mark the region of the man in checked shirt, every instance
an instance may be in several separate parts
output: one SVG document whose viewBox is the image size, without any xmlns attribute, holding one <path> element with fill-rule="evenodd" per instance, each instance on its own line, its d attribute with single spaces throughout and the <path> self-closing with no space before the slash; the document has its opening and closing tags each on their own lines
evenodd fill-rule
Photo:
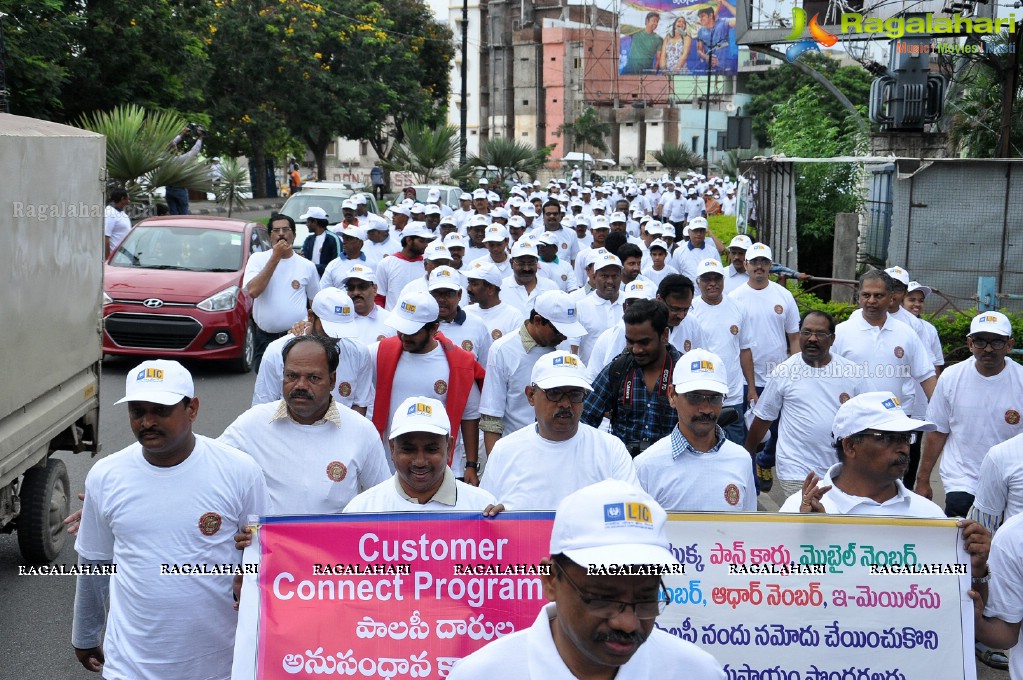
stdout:
<svg viewBox="0 0 1023 680">
<path fill-rule="evenodd" d="M 660 300 L 638 300 L 630 305 L 623 316 L 625 327 L 626 350 L 600 371 L 584 404 L 581 421 L 597 428 L 606 414 L 610 421 L 612 434 L 622 440 L 630 454 L 634 458 L 651 444 L 670 434 L 677 420 L 676 412 L 667 399 L 673 368 L 682 354 L 668 342 L 668 308 Z"/>
</svg>

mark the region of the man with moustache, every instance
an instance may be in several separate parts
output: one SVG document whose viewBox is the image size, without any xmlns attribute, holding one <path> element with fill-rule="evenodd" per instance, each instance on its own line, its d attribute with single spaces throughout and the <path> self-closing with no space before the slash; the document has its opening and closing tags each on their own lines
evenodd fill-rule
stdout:
<svg viewBox="0 0 1023 680">
<path fill-rule="evenodd" d="M 545 292 L 559 289 L 553 281 L 543 277 L 538 277 L 538 267 L 539 259 L 536 245 L 530 241 L 520 241 L 513 246 L 510 259 L 511 263 L 512 275 L 504 278 L 501 285 L 501 292 L 503 301 L 519 309 L 524 313 L 531 309 L 536 298 Z"/>
<path fill-rule="evenodd" d="M 728 245 L 728 255 L 731 263 L 725 270 L 725 296 L 749 280 L 749 275 L 746 268 L 746 252 L 753 242 L 747 235 L 736 235 Z"/>
<path fill-rule="evenodd" d="M 499 638 L 459 661 L 448 676 L 452 680 L 546 680 L 553 678 L 645 679 L 682 676 L 688 680 L 724 680 L 725 672 L 710 654 L 655 627 L 655 619 L 668 606 L 669 598 L 657 569 L 643 576 L 589 574 L 591 565 L 604 573 L 626 571 L 621 565 L 659 565 L 664 569 L 677 565 L 666 534 L 666 512 L 648 494 L 630 484 L 612 479 L 589 485 L 566 496 L 557 506 L 550 544 L 549 573 L 542 577 L 545 595 L 549 601 L 530 628 Z M 606 512 L 609 507 L 632 507 L 651 518 L 651 523 L 622 521 Z"/>
<path fill-rule="evenodd" d="M 285 335 L 295 323 L 306 319 L 308 306 L 320 288 L 320 275 L 315 266 L 310 260 L 295 256 L 293 245 L 296 235 L 295 221 L 289 216 L 276 214 L 269 220 L 269 230 L 273 247 L 268 251 L 254 253 L 249 257 L 243 277 L 242 286 L 253 300 L 252 316 L 254 325 L 255 345 L 254 366 L 259 366 L 268 343 Z"/>
<path fill-rule="evenodd" d="M 440 266 L 431 272 L 428 285 L 428 290 L 438 304 L 441 333 L 456 345 L 473 354 L 481 365 L 485 365 L 492 342 L 489 330 L 481 320 L 462 309 L 459 303 L 463 295 L 462 275 L 450 266 Z"/>
<path fill-rule="evenodd" d="M 622 274 L 622 264 L 618 257 L 610 253 L 597 252 L 591 257 L 593 276 L 594 290 L 578 302 L 579 322 L 587 329 L 587 335 L 576 341 L 580 357 L 584 362 L 588 361 L 592 347 L 601 333 L 615 324 L 622 318 L 623 311 L 620 286 Z"/>
<path fill-rule="evenodd" d="M 672 254 L 672 263 L 681 274 L 689 276 L 696 284 L 698 264 L 705 259 L 715 259 L 719 261 L 724 248 L 722 244 L 713 233 L 709 231 L 707 219 L 703 217 L 697 217 L 690 222 L 688 226 L 684 228 L 682 236 L 689 236 L 689 241 L 679 245 Z M 706 239 L 709 234 L 710 240 Z"/>
<path fill-rule="evenodd" d="M 424 277 L 426 273 L 423 256 L 429 243 L 436 238 L 421 222 L 412 222 L 401 233 L 402 250 L 382 260 L 375 269 L 378 291 L 376 301 L 388 311 L 394 308 L 402 290 L 409 283 L 419 278 Z"/>
<path fill-rule="evenodd" d="M 283 514 L 339 514 L 358 492 L 369 488 L 390 477 L 382 444 L 372 424 L 361 415 L 333 399 L 332 392 L 337 382 L 339 355 L 336 343 L 330 338 L 317 335 L 301 335 L 290 340 L 283 350 L 282 400 L 254 406 L 239 416 L 217 440 L 245 452 L 257 462 L 264 473 L 275 512 Z"/>
<path fill-rule="evenodd" d="M 145 361 L 127 373 L 125 397 L 116 403 L 127 403 L 130 427 L 138 442 L 95 463 L 85 481 L 86 494 L 76 545 L 80 565 L 116 565 L 116 578 L 97 574 L 78 576 L 71 639 L 77 659 L 88 670 L 108 677 L 158 680 L 229 679 L 231 672 L 237 615 L 232 606 L 231 575 L 161 576 L 161 564 L 240 564 L 240 553 L 235 549 L 233 535 L 247 526 L 250 516 L 267 514 L 271 509 L 262 472 L 253 460 L 234 448 L 193 433 L 192 426 L 200 410 L 191 376 L 177 361 Z"/>
<path fill-rule="evenodd" d="M 483 263 L 468 269 L 464 274 L 468 282 L 466 288 L 471 304 L 464 311 L 478 318 L 486 325 L 492 341 L 496 341 L 505 335 L 517 331 L 524 319 L 523 311 L 503 301 L 500 296 L 503 278 L 494 265 Z"/>
<path fill-rule="evenodd" d="M 772 423 L 777 421 L 776 477 L 786 497 L 800 490 L 805 479 L 811 471 L 822 477 L 837 460 L 830 441 L 832 423 L 841 403 L 858 394 L 874 390 L 873 384 L 853 362 L 830 351 L 834 340 L 835 322 L 831 314 L 812 309 L 801 318 L 798 343 L 801 350 L 774 368 L 759 399 L 752 408 L 754 416 L 745 443 L 746 450 L 753 456 Z"/>
<path fill-rule="evenodd" d="M 390 314 L 376 303 L 377 291 L 375 273 L 371 268 L 361 265 L 355 265 L 349 271 L 345 278 L 341 280 L 342 287 L 352 300 L 355 311 L 355 320 L 356 338 L 363 344 L 367 346 L 384 338 L 394 335 L 394 329 L 385 323 Z"/>
<path fill-rule="evenodd" d="M 742 447 L 726 439 L 724 430 L 716 424 L 729 387 L 725 364 L 716 354 L 697 348 L 685 354 L 674 364 L 668 398 L 677 415 L 677 427 L 638 456 L 635 460 L 637 475 L 643 488 L 654 497 L 661 506 L 670 511 L 735 511 L 755 512 L 757 508 L 757 489 L 749 456 Z"/>
</svg>

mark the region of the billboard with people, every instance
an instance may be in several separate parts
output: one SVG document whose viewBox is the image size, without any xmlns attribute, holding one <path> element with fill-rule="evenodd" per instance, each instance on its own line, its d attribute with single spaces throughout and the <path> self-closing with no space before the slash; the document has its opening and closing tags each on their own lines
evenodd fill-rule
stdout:
<svg viewBox="0 0 1023 680">
<path fill-rule="evenodd" d="M 735 35 L 735 6 L 727 0 L 698 0 L 684 4 L 685 0 L 640 0 L 621 4 L 619 27 L 620 38 L 619 57 L 619 75 L 705 75 L 709 72 L 718 75 L 733 75 L 737 72 L 738 50 Z"/>
</svg>

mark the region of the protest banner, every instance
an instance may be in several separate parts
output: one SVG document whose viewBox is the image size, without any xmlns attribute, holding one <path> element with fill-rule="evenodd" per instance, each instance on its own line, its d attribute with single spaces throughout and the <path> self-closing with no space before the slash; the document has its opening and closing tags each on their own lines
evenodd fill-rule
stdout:
<svg viewBox="0 0 1023 680">
<path fill-rule="evenodd" d="M 967 556 L 954 521 L 842 516 L 698 513 L 669 515 L 668 531 L 673 551 L 685 572 L 663 577 L 671 601 L 656 626 L 713 654 L 724 666 L 729 680 L 969 680 L 976 678 Z M 515 512 L 484 520 L 478 513 L 414 513 L 262 518 L 258 534 L 259 574 L 245 577 L 233 679 L 274 679 L 328 675 L 385 678 L 442 678 L 457 660 L 497 638 L 530 627 L 544 603 L 541 560 L 547 556 L 553 514 Z"/>
</svg>

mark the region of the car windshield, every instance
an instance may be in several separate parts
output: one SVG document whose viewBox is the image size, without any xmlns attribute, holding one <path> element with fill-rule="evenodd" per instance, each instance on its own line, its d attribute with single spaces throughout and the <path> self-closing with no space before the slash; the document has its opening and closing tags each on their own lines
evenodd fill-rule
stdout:
<svg viewBox="0 0 1023 680">
<path fill-rule="evenodd" d="M 279 213 L 289 216 L 297 223 L 303 223 L 301 216 L 306 214 L 310 207 L 321 207 L 327 214 L 329 224 L 336 224 L 343 219 L 341 204 L 349 196 L 327 195 L 318 193 L 305 195 L 301 193 L 297 194 L 289 198 Z"/>
<path fill-rule="evenodd" d="M 243 234 L 238 232 L 202 228 L 140 225 L 133 230 L 119 246 L 110 261 L 111 266 L 151 269 L 168 269 L 194 271 L 237 271 L 241 268 L 243 255 Z"/>
</svg>

